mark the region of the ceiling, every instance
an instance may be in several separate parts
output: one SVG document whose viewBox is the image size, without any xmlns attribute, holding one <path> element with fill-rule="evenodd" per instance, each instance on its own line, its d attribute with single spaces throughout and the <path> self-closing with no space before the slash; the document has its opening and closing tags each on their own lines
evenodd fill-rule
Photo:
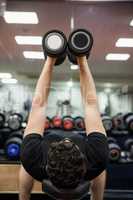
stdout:
<svg viewBox="0 0 133 200">
<path fill-rule="evenodd" d="M 74 28 L 84 28 L 89 30 L 92 32 L 94 39 L 94 45 L 88 62 L 97 81 L 106 82 L 112 82 L 133 83 L 133 48 L 121 48 L 115 47 L 115 43 L 119 37 L 126 37 L 133 38 L 133 27 L 129 26 L 130 21 L 133 19 L 133 2 L 102 2 L 72 1 L 59 1 L 51 0 L 47 1 L 31 0 L 24 1 L 20 0 L 11 0 L 7 2 L 7 11 L 33 11 L 37 12 L 39 19 L 39 24 L 35 25 L 6 24 L 2 16 L 0 19 L 0 72 L 11 72 L 15 76 L 22 81 L 32 80 L 32 78 L 37 78 L 43 65 L 43 60 L 28 60 L 24 58 L 22 52 L 25 50 L 42 50 L 41 46 L 21 45 L 17 45 L 14 39 L 15 35 L 43 36 L 44 33 L 52 29 L 60 29 L 68 36 L 71 31 L 71 17 L 74 16 Z M 72 79 L 76 81 L 79 77 L 78 72 L 70 70 L 70 64 L 67 59 L 63 65 L 54 68 L 54 81 L 61 80 L 66 81 Z M 107 53 L 129 53 L 131 56 L 129 60 L 124 62 L 118 61 L 105 61 L 105 57 Z"/>
</svg>

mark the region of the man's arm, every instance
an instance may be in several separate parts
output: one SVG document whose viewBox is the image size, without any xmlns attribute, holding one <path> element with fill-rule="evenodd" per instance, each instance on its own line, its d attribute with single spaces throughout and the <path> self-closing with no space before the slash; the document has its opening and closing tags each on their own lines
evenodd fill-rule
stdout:
<svg viewBox="0 0 133 200">
<path fill-rule="evenodd" d="M 88 65 L 86 57 L 78 57 L 77 60 L 80 67 L 80 80 L 81 92 L 83 100 L 85 113 L 85 123 L 87 135 L 88 134 L 92 132 L 99 132 L 104 134 L 105 136 L 106 134 L 105 129 L 104 129 L 101 118 L 98 106 L 98 102 L 96 92 L 95 84 L 90 70 Z M 97 177 L 92 181 L 91 188 L 91 200 L 103 200 L 104 189 L 105 185 L 106 174 L 105 171 Z"/>
<path fill-rule="evenodd" d="M 99 176 L 92 180 L 90 188 L 91 196 L 91 200 L 103 200 L 104 196 L 104 191 L 106 180 L 106 171 L 103 171 Z"/>
<path fill-rule="evenodd" d="M 19 200 L 30 200 L 30 194 L 33 187 L 34 180 L 25 170 L 21 165 L 21 167 L 19 175 Z"/>
<path fill-rule="evenodd" d="M 85 116 L 85 120 L 86 130 L 87 134 L 88 134 L 95 131 L 100 132 L 106 135 L 105 130 L 103 126 L 99 110 L 98 106 L 98 102 L 96 92 L 95 84 L 90 70 L 88 65 L 86 57 L 85 56 L 83 57 L 78 57 L 77 60 L 78 64 L 80 67 L 80 82 L 81 92 L 84 104 Z"/>
<path fill-rule="evenodd" d="M 50 87 L 52 76 L 52 72 L 53 66 L 56 60 L 56 58 L 47 57 L 47 59 L 45 63 L 39 78 L 36 87 L 35 92 L 32 103 L 31 111 L 29 117 L 27 126 L 25 131 L 25 135 L 32 133 L 37 133 L 42 135 L 44 131 L 45 117 L 45 115 L 47 103 Z"/>
</svg>

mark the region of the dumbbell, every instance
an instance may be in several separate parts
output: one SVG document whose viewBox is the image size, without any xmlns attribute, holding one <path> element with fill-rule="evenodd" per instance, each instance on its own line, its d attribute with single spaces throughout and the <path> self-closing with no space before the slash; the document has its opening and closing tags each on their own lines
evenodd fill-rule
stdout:
<svg viewBox="0 0 133 200">
<path fill-rule="evenodd" d="M 7 120 L 8 126 L 9 128 L 14 131 L 19 130 L 21 127 L 22 121 L 23 123 L 23 118 L 21 114 L 19 113 L 14 113 L 10 115 L 8 121 Z"/>
<path fill-rule="evenodd" d="M 121 113 L 119 113 L 113 117 L 112 118 L 113 126 L 115 130 L 120 130 L 118 131 L 125 130 L 126 127 L 125 126 L 124 120 L 123 116 L 125 116 Z"/>
<path fill-rule="evenodd" d="M 5 123 L 5 116 L 1 111 L 0 116 L 0 128 L 3 128 Z"/>
<path fill-rule="evenodd" d="M 103 125 L 107 133 L 108 133 L 113 129 L 113 125 L 111 117 L 107 116 L 108 115 L 103 115 L 102 118 Z"/>
<path fill-rule="evenodd" d="M 129 152 L 130 154 L 130 158 L 132 158 L 133 160 L 133 138 L 129 138 L 125 141 L 124 146 L 125 150 Z"/>
<path fill-rule="evenodd" d="M 66 57 L 67 40 L 66 37 L 63 32 L 62 32 L 58 30 L 52 30 L 50 31 L 49 31 L 43 36 L 42 45 L 44 53 L 45 58 L 46 60 L 47 56 L 53 57 L 57 58 L 55 65 L 59 65 L 63 63 Z"/>
<path fill-rule="evenodd" d="M 48 117 L 46 117 L 45 122 L 45 129 L 47 129 L 51 128 L 51 119 Z"/>
<path fill-rule="evenodd" d="M 7 127 L 3 127 L 5 128 L 1 128 L 0 131 L 0 149 L 4 148 L 5 143 L 7 139 L 8 139 L 10 134 L 11 134 L 11 130 Z"/>
<path fill-rule="evenodd" d="M 5 144 L 5 151 L 6 157 L 10 160 L 18 160 L 20 156 L 20 150 L 23 138 L 23 132 L 21 131 L 14 131 L 16 132 L 12 132 L 12 133 L 7 140 Z"/>
<path fill-rule="evenodd" d="M 116 139 L 111 137 L 108 137 L 107 140 L 108 140 L 109 152 L 109 159 L 111 162 L 115 162 L 119 161 L 119 160 L 121 156 L 121 149 L 119 145 L 117 143 Z"/>
<path fill-rule="evenodd" d="M 53 128 L 59 129 L 57 128 L 61 129 L 62 127 L 62 118 L 61 117 L 57 115 L 58 116 L 54 116 L 51 121 L 52 121 L 52 124 Z"/>
<path fill-rule="evenodd" d="M 129 132 L 133 132 L 133 113 L 128 113 L 124 115 L 124 120 L 126 127 L 127 128 Z"/>
<path fill-rule="evenodd" d="M 80 116 L 76 116 L 78 117 L 74 118 L 74 125 L 76 130 L 79 131 L 83 131 L 85 128 L 84 118 Z"/>
<path fill-rule="evenodd" d="M 92 35 L 88 30 L 82 29 L 76 29 L 78 30 L 74 30 L 70 35 L 68 39 L 68 52 L 67 50 L 68 57 L 71 63 L 76 64 L 77 64 L 76 56 L 86 56 L 88 60 L 88 58 L 93 44 L 93 39 Z"/>
<path fill-rule="evenodd" d="M 74 121 L 72 117 L 70 116 L 64 116 L 62 120 L 63 120 L 62 124 L 63 122 L 63 129 L 68 131 L 73 129 L 74 127 Z"/>
</svg>

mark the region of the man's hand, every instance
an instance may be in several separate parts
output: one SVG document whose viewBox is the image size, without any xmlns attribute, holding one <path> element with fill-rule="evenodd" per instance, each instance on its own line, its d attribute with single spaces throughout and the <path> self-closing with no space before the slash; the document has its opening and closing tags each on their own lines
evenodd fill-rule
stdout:
<svg viewBox="0 0 133 200">
<path fill-rule="evenodd" d="M 85 63 L 87 62 L 87 60 L 86 56 L 81 56 L 79 57 L 75 57 L 77 58 L 77 62 L 80 67 Z"/>
</svg>

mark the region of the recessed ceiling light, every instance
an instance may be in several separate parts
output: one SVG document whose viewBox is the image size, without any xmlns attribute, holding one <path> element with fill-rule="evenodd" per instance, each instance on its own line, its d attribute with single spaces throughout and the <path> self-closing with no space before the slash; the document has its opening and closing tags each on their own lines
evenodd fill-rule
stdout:
<svg viewBox="0 0 133 200">
<path fill-rule="evenodd" d="M 16 39 L 17 44 L 24 45 L 41 45 L 42 43 L 42 37 L 40 36 L 15 36 L 15 41 Z"/>
<path fill-rule="evenodd" d="M 12 75 L 9 73 L 0 73 L 0 78 L 8 79 L 12 78 Z"/>
<path fill-rule="evenodd" d="M 4 14 L 4 18 L 7 24 L 8 23 L 13 23 L 18 24 L 16 23 L 21 24 L 38 24 L 38 18 L 36 12 L 21 12 L 9 11 L 5 11 Z"/>
<path fill-rule="evenodd" d="M 71 17 L 70 27 L 72 31 L 74 28 L 74 17 Z"/>
<path fill-rule="evenodd" d="M 116 43 L 116 47 L 133 47 L 133 38 L 122 38 L 118 39 Z"/>
<path fill-rule="evenodd" d="M 1 79 L 1 82 L 5 84 L 16 84 L 18 81 L 15 79 L 11 79 L 13 78 L 9 79 Z"/>
<path fill-rule="evenodd" d="M 130 23 L 130 26 L 133 26 L 133 18 Z"/>
<path fill-rule="evenodd" d="M 109 83 L 105 83 L 104 86 L 108 88 L 110 88 L 114 85 L 113 84 L 108 82 Z"/>
<path fill-rule="evenodd" d="M 25 58 L 34 59 L 44 59 L 44 53 L 40 51 L 24 51 L 23 54 Z"/>
<path fill-rule="evenodd" d="M 72 87 L 73 86 L 73 82 L 72 81 L 68 81 L 70 82 L 67 82 L 68 87 Z"/>
<path fill-rule="evenodd" d="M 108 94 L 111 93 L 111 88 L 106 88 L 105 87 L 104 92 Z"/>
<path fill-rule="evenodd" d="M 71 70 L 75 70 L 79 69 L 79 66 L 77 65 L 72 65 L 70 66 Z"/>
<path fill-rule="evenodd" d="M 109 53 L 111 54 L 107 54 L 105 58 L 107 60 L 113 60 L 120 61 L 118 60 L 124 61 L 128 60 L 130 56 L 130 54 L 123 54 L 113 53 Z"/>
</svg>

